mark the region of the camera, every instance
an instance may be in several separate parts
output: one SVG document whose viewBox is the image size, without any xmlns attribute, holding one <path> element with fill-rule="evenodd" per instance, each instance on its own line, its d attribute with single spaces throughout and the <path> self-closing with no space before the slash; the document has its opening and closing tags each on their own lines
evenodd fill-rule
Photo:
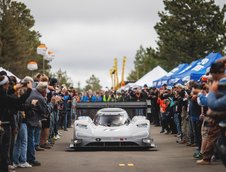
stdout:
<svg viewBox="0 0 226 172">
<path fill-rule="evenodd" d="M 221 92 L 225 92 L 226 90 L 226 83 L 222 84 L 218 84 L 218 90 Z"/>
<path fill-rule="evenodd" d="M 224 78 L 220 80 L 218 84 L 218 91 L 224 94 L 226 94 L 226 78 Z"/>
<path fill-rule="evenodd" d="M 27 86 L 29 82 L 30 81 L 22 81 L 20 82 L 22 86 L 23 87 L 27 87 Z"/>
</svg>

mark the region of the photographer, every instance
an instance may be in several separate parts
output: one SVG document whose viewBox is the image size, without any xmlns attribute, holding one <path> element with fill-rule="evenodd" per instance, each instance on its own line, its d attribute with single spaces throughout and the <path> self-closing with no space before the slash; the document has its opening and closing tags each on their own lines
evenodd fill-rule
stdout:
<svg viewBox="0 0 226 172">
<path fill-rule="evenodd" d="M 170 118 L 170 103 L 169 94 L 168 90 L 162 90 L 161 89 L 160 94 L 158 101 L 160 108 L 160 117 L 162 129 L 161 129 L 160 133 L 164 133 L 166 129 L 166 134 L 169 134 L 170 132 L 169 124 Z"/>
<path fill-rule="evenodd" d="M 182 141 L 183 137 L 182 129 L 181 125 L 182 121 L 181 115 L 183 106 L 187 106 L 185 104 L 186 102 L 184 100 L 185 96 L 185 92 L 184 87 L 182 84 L 177 84 L 175 85 L 174 98 L 174 103 L 175 101 L 174 110 L 174 122 L 176 126 L 177 130 L 177 136 L 180 138 L 178 142 Z"/>
<path fill-rule="evenodd" d="M 218 87 L 219 86 L 219 82 L 225 78 L 225 68 L 223 63 L 221 62 L 216 62 L 211 65 L 210 72 L 208 72 L 212 75 L 213 81 L 213 82 L 209 89 L 209 93 L 207 97 L 207 104 L 209 108 L 208 112 L 207 113 L 210 119 L 208 122 L 209 127 L 209 131 L 206 139 L 207 141 L 205 149 L 203 153 L 203 159 L 197 161 L 197 164 L 206 165 L 206 164 L 210 164 L 212 155 L 214 154 L 214 147 L 216 142 L 220 135 L 220 129 L 218 125 L 219 121 L 223 118 L 219 115 L 214 115 L 213 111 L 221 112 L 222 111 L 226 111 L 226 93 L 221 91 Z M 223 117 L 226 117 L 226 114 L 224 114 Z"/>
<path fill-rule="evenodd" d="M 23 104 L 22 109 L 19 110 L 21 111 L 15 111 L 14 114 L 16 121 L 16 128 L 15 141 L 13 151 L 13 166 L 16 167 L 24 168 L 33 167 L 28 163 L 27 162 L 27 142 L 28 138 L 27 129 L 27 123 L 25 111 L 31 109 L 36 106 L 37 102 L 37 100 L 32 100 L 31 104 Z M 21 82 L 21 83 L 23 86 L 16 91 L 15 94 L 18 97 L 22 96 L 26 91 L 28 85 L 33 85 L 33 81 L 34 82 L 32 78 L 28 76 L 26 76 Z"/>
<path fill-rule="evenodd" d="M 142 93 L 142 90 L 140 88 L 136 88 L 134 91 L 133 99 L 131 99 L 135 102 L 144 102 L 145 101 L 144 96 Z M 141 116 L 145 115 L 144 114 L 143 109 L 136 108 L 135 111 L 136 115 Z"/>
<path fill-rule="evenodd" d="M 156 126 L 160 126 L 159 111 L 159 104 L 157 103 L 158 99 L 158 93 L 159 95 L 158 89 L 157 89 L 153 87 L 153 88 L 150 89 L 150 91 L 148 99 L 152 100 L 151 101 L 151 116 L 153 119 L 154 125 Z"/>
<path fill-rule="evenodd" d="M 202 122 L 201 129 L 201 143 L 199 151 L 195 152 L 193 156 L 196 158 L 202 158 L 202 155 L 205 150 L 207 142 L 207 138 L 210 126 L 209 127 L 209 122 L 211 122 L 211 119 L 206 115 L 207 113 L 208 108 L 207 103 L 207 98 L 209 90 L 209 85 L 211 82 L 211 77 L 207 78 L 205 78 L 205 82 L 202 83 L 200 93 L 199 91 L 197 102 L 198 100 L 198 103 L 201 107 L 201 115 L 199 117 Z M 203 82 L 203 77 L 202 80 Z"/>
<path fill-rule="evenodd" d="M 47 104 L 46 98 L 47 90 L 48 85 L 47 82 L 39 82 L 36 88 L 34 89 L 29 97 L 26 101 L 27 104 L 31 103 L 33 99 L 39 100 L 36 106 L 30 110 L 27 110 L 26 113 L 27 121 L 28 139 L 27 158 L 28 163 L 32 165 L 33 166 L 40 166 L 41 164 L 40 162 L 36 161 L 35 152 L 35 141 L 34 143 L 35 135 L 35 130 L 40 127 L 40 120 L 47 121 L 49 118 L 50 112 L 50 108 Z"/>
<path fill-rule="evenodd" d="M 0 76 L 0 121 L 4 122 L 4 124 L 2 126 L 3 130 L 4 128 L 4 133 L 2 137 L 2 144 L 0 148 L 0 171 L 8 171 L 8 166 L 10 166 L 11 162 L 10 163 L 9 155 L 11 139 L 12 134 L 10 133 L 12 132 L 11 128 L 11 124 L 12 114 L 10 113 L 11 109 L 19 109 L 26 100 L 30 94 L 31 92 L 31 86 L 29 87 L 28 85 L 28 88 L 24 95 L 19 98 L 14 95 L 10 95 L 8 94 L 9 86 L 9 79 L 5 74 L 4 76 Z M 14 87 L 15 89 L 22 86 L 19 84 Z"/>
</svg>

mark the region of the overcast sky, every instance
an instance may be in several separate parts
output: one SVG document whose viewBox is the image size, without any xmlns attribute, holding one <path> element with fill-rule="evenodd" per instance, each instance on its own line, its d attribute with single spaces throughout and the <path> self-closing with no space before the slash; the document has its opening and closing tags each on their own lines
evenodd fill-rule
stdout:
<svg viewBox="0 0 226 172">
<path fill-rule="evenodd" d="M 55 57 L 51 64 L 53 73 L 54 72 L 61 68 L 64 72 L 66 70 L 68 75 L 73 80 L 75 87 L 79 81 L 84 86 L 87 79 L 93 74 L 99 78 L 103 87 L 111 87 L 111 81 L 109 73 L 109 69 L 113 67 L 114 58 L 118 57 L 119 80 L 121 80 L 122 57 L 127 56 L 127 61 L 125 69 L 125 80 L 127 75 L 134 67 L 133 61 L 137 50 L 138 50 L 141 44 L 143 47 L 156 46 L 157 35 L 153 27 L 159 20 L 158 11 L 162 11 L 164 7 L 162 0 L 20 0 L 27 5 L 35 19 L 35 30 L 41 32 L 41 42 L 46 44 L 49 49 L 55 53 Z M 216 0 L 217 4 L 223 4 L 226 0 Z"/>
</svg>

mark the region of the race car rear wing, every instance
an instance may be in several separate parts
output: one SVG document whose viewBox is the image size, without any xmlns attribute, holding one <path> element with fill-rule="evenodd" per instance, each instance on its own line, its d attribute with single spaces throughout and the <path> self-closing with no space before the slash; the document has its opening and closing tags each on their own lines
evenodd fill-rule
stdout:
<svg viewBox="0 0 226 172">
<path fill-rule="evenodd" d="M 110 108 L 130 108 L 134 109 L 141 108 L 145 108 L 143 109 L 147 108 L 147 102 L 92 102 L 90 103 L 77 103 L 76 108 L 79 109 L 93 109 Z"/>
<path fill-rule="evenodd" d="M 90 116 L 92 119 L 99 109 L 104 108 L 121 108 L 125 110 L 126 110 L 130 117 L 131 118 L 136 115 L 138 115 L 142 114 L 145 116 L 147 116 L 147 112 L 149 112 L 149 106 L 150 102 L 146 101 L 148 102 L 99 102 L 81 103 L 77 103 L 76 106 L 77 117 L 82 116 Z M 136 113 L 139 111 L 139 114 Z"/>
</svg>

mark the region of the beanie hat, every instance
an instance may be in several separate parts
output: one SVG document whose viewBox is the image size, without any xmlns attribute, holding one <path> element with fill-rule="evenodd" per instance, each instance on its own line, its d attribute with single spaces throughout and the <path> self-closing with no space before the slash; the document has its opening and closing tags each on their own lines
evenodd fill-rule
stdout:
<svg viewBox="0 0 226 172">
<path fill-rule="evenodd" d="M 52 85 L 56 84 L 58 82 L 56 78 L 50 78 L 49 84 L 50 83 Z"/>
<path fill-rule="evenodd" d="M 32 82 L 33 84 L 34 81 L 32 77 L 28 76 L 27 76 L 23 78 L 21 82 L 21 83 L 25 83 Z"/>
<path fill-rule="evenodd" d="M 7 72 L 3 70 L 1 72 L 0 70 L 0 75 L 4 75 L 7 76 Z"/>
<path fill-rule="evenodd" d="M 7 76 L 0 76 L 0 86 L 1 86 L 7 83 L 8 81 L 9 83 L 9 80 Z"/>
</svg>

